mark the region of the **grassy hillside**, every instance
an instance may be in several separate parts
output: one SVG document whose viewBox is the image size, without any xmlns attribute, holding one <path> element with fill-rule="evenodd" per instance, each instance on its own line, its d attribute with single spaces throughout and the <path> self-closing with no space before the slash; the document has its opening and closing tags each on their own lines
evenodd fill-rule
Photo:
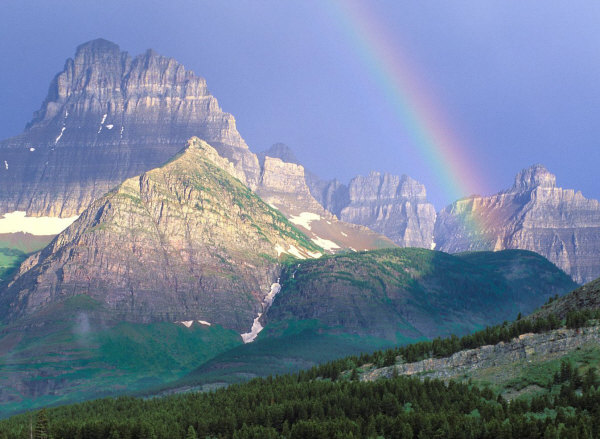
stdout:
<svg viewBox="0 0 600 439">
<path fill-rule="evenodd" d="M 179 324 L 169 323 L 138 324 L 113 321 L 99 303 L 86 296 L 76 296 L 55 305 L 44 312 L 58 318 L 51 321 L 39 314 L 21 322 L 21 331 L 11 327 L 0 328 L 0 396 L 5 402 L 0 409 L 0 416 L 31 408 L 66 403 L 134 391 L 161 384 L 181 377 L 191 370 L 219 353 L 241 344 L 239 333 L 216 326 L 207 327 L 196 323 L 189 328 Z"/>
<path fill-rule="evenodd" d="M 292 372 L 347 355 L 352 355 L 452 334 L 463 335 L 490 325 L 513 319 L 521 312 L 526 313 L 541 305 L 551 296 L 568 292 L 576 286 L 566 274 L 542 257 L 532 252 L 514 250 L 499 252 L 483 252 L 456 256 L 422 249 L 403 248 L 346 254 L 290 263 L 281 276 L 282 289 L 266 315 L 267 325 L 256 342 L 220 354 L 174 385 L 178 387 L 198 387 L 242 381 L 252 377 Z"/>
</svg>

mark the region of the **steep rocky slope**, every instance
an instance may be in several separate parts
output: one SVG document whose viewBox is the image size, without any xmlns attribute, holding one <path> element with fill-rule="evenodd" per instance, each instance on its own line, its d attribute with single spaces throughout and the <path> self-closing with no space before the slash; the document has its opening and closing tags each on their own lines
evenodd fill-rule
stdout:
<svg viewBox="0 0 600 439">
<path fill-rule="evenodd" d="M 262 163 L 259 183 L 255 192 L 266 202 L 280 211 L 293 223 L 299 228 L 314 242 L 328 252 L 337 252 L 343 249 L 358 250 L 366 250 L 391 247 L 395 247 L 394 243 L 386 237 L 374 232 L 366 227 L 338 220 L 336 217 L 322 207 L 311 194 L 305 180 L 305 172 L 303 166 L 266 155 L 262 159 Z"/>
<path fill-rule="evenodd" d="M 430 249 L 434 247 L 433 234 L 436 215 L 434 206 L 427 201 L 425 186 L 405 175 L 401 176 L 372 172 L 367 176 L 358 176 L 352 179 L 347 186 L 336 180 L 326 181 L 305 170 L 304 177 L 307 189 L 301 188 L 305 192 L 309 192 L 312 198 L 342 221 L 347 223 L 365 226 L 372 230 L 385 236 L 401 247 L 418 247 Z M 258 155 L 263 161 L 268 157 L 280 158 L 285 162 L 299 164 L 298 160 L 291 149 L 282 143 L 278 143 Z"/>
<path fill-rule="evenodd" d="M 418 247 L 431 249 L 435 247 L 433 239 L 433 233 L 436 215 L 434 206 L 427 201 L 425 186 L 405 175 L 400 176 L 371 172 L 367 177 L 357 176 L 351 180 L 348 187 L 349 195 L 349 204 L 340 210 L 340 219 L 347 222 L 365 225 L 373 230 L 383 234 L 402 247 Z"/>
<path fill-rule="evenodd" d="M 281 276 L 282 289 L 266 316 L 269 325 L 290 320 L 315 320 L 326 327 L 337 328 L 342 332 L 368 335 L 399 340 L 426 338 L 454 334 L 463 334 L 484 326 L 515 318 L 519 312 L 529 313 L 553 295 L 566 293 L 576 286 L 567 275 L 539 255 L 525 251 L 486 252 L 461 255 L 454 255 L 422 249 L 391 249 L 385 250 L 333 256 L 314 261 L 307 260 L 286 268 Z"/>
<path fill-rule="evenodd" d="M 140 322 L 203 320 L 242 332 L 250 328 L 256 314 L 262 310 L 262 302 L 278 276 L 278 258 L 285 253 L 298 257 L 320 256 L 320 250 L 278 212 L 266 204 L 233 175 L 242 179 L 246 176 L 205 142 L 195 138 L 190 141 L 186 149 L 164 166 L 127 180 L 114 190 L 92 204 L 75 223 L 53 240 L 50 245 L 24 262 L 17 277 L 2 295 L 10 320 L 36 312 L 52 303 L 81 294 L 95 298 L 121 320 Z"/>
<path fill-rule="evenodd" d="M 209 142 L 224 156 L 229 158 L 239 170 L 244 171 L 251 186 L 257 183 L 259 171 L 258 162 L 236 129 L 234 117 L 221 110 L 215 98 L 209 94 L 205 81 L 174 60 L 157 54 L 151 50 L 133 58 L 113 43 L 99 39 L 78 46 L 74 59 L 68 59 L 63 70 L 52 80 L 47 97 L 22 134 L 0 142 L 0 213 L 21 210 L 33 216 L 47 215 L 67 217 L 79 214 L 93 201 L 126 179 L 158 166 L 172 157 L 191 136 L 198 136 Z"/>
<path fill-rule="evenodd" d="M 437 249 L 448 252 L 458 252 L 470 250 L 499 250 L 513 248 L 532 250 L 544 256 L 568 273 L 580 284 L 600 277 L 600 204 L 597 200 L 587 199 L 578 191 L 556 187 L 556 177 L 541 165 L 535 165 L 518 173 L 512 188 L 489 197 L 475 196 L 457 201 L 439 212 L 435 227 L 435 240 Z"/>
<path fill-rule="evenodd" d="M 570 311 L 587 310 L 595 310 L 600 308 L 600 278 L 588 283 L 568 294 L 546 304 L 540 309 L 531 315 L 531 318 L 546 317 L 550 314 L 554 314 L 560 318 L 565 318 Z"/>
</svg>

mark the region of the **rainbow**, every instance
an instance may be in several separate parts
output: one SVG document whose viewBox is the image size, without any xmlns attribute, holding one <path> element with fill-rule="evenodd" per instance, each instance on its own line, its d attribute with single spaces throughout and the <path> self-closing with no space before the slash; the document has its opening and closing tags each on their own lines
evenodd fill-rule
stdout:
<svg viewBox="0 0 600 439">
<path fill-rule="evenodd" d="M 416 67 L 399 45 L 392 45 L 393 40 L 386 31 L 385 26 L 370 10 L 368 1 L 342 0 L 330 0 L 326 2 L 331 14 L 337 20 L 380 87 L 397 116 L 407 130 L 421 156 L 438 177 L 439 186 L 450 200 L 455 200 L 475 193 L 484 186 L 475 166 L 471 163 L 463 147 L 464 143 L 453 131 L 443 116 L 440 107 L 423 83 Z"/>
</svg>

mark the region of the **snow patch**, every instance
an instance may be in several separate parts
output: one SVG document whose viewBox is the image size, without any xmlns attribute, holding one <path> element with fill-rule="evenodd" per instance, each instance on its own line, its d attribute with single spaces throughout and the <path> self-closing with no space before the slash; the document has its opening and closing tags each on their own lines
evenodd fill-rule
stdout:
<svg viewBox="0 0 600 439">
<path fill-rule="evenodd" d="M 112 124 L 108 124 L 107 123 L 106 128 L 110 130 L 113 129 L 114 125 Z"/>
<path fill-rule="evenodd" d="M 4 160 L 5 169 L 8 170 L 9 168 L 8 169 L 8 164 L 6 160 Z"/>
<path fill-rule="evenodd" d="M 315 244 L 316 244 L 326 250 L 329 251 L 340 248 L 341 247 L 334 242 L 317 236 L 311 239 Z"/>
<path fill-rule="evenodd" d="M 188 328 L 190 328 L 193 323 L 193 320 L 189 320 L 191 321 L 185 321 L 177 322 L 182 324 Z"/>
<path fill-rule="evenodd" d="M 434 250 L 436 246 L 436 242 L 434 241 L 432 241 L 431 246 L 431 248 L 429 249 Z"/>
<path fill-rule="evenodd" d="M 280 292 L 281 286 L 278 281 L 272 284 L 269 293 L 265 297 L 262 302 L 262 307 L 263 311 L 258 313 L 257 317 L 254 320 L 250 332 L 241 334 L 242 339 L 244 343 L 250 343 L 254 341 L 259 333 L 265 328 L 262 325 L 259 321 L 264 312 L 266 312 L 273 302 L 276 295 Z"/>
<path fill-rule="evenodd" d="M 322 253 L 317 251 L 315 252 L 313 252 L 307 251 L 308 255 L 312 258 L 318 258 L 322 256 Z"/>
<path fill-rule="evenodd" d="M 349 236 L 348 235 L 342 231 L 343 232 L 339 232 L 345 237 Z"/>
<path fill-rule="evenodd" d="M 107 114 L 104 114 L 100 123 L 100 125 L 97 133 L 99 134 L 101 131 L 103 127 L 103 125 L 107 117 Z"/>
<path fill-rule="evenodd" d="M 202 325 L 209 326 L 211 326 L 211 323 L 208 322 L 203 320 L 197 320 L 198 323 Z"/>
<path fill-rule="evenodd" d="M 6 213 L 0 220 L 0 233 L 15 233 L 19 232 L 28 233 L 34 235 L 56 235 L 60 233 L 73 223 L 79 216 L 75 216 L 67 218 L 47 217 L 27 217 L 25 211 L 15 211 L 10 213 Z"/>
<path fill-rule="evenodd" d="M 287 252 L 292 255 L 300 259 L 306 259 L 306 258 L 295 246 L 291 245 Z"/>
<path fill-rule="evenodd" d="M 321 219 L 320 215 L 310 212 L 303 212 L 296 216 L 290 216 L 289 221 L 297 225 L 303 226 L 305 229 L 311 230 L 310 225 L 312 221 L 316 221 Z"/>
<path fill-rule="evenodd" d="M 277 251 L 278 258 L 282 253 L 285 253 L 285 249 L 278 244 L 277 244 L 274 249 Z"/>
<path fill-rule="evenodd" d="M 124 129 L 124 126 L 122 126 L 120 132 L 120 138 L 122 138 Z"/>
<path fill-rule="evenodd" d="M 61 138 L 62 138 L 63 134 L 66 129 L 66 128 L 67 127 L 63 126 L 60 133 L 55 140 L 55 146 Z"/>
</svg>

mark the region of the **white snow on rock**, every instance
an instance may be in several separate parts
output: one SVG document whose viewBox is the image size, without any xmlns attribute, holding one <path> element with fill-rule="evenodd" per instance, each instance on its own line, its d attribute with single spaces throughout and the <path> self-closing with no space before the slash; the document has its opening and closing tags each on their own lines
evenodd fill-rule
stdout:
<svg viewBox="0 0 600 439">
<path fill-rule="evenodd" d="M 8 164 L 6 160 L 4 160 L 5 169 L 8 170 Z"/>
<path fill-rule="evenodd" d="M 202 325 L 209 326 L 211 326 L 211 323 L 208 322 L 203 320 L 197 320 L 198 323 Z"/>
<path fill-rule="evenodd" d="M 277 255 L 279 256 L 283 253 L 285 253 L 285 249 L 278 244 L 277 244 L 274 249 L 277 251 Z"/>
<path fill-rule="evenodd" d="M 189 320 L 191 321 L 184 321 L 178 322 L 176 323 L 180 323 L 182 324 L 188 328 L 190 328 L 193 323 L 193 320 Z"/>
<path fill-rule="evenodd" d="M 290 246 L 287 252 L 292 255 L 300 259 L 306 259 L 306 258 L 295 246 L 291 245 Z"/>
<path fill-rule="evenodd" d="M 28 233 L 34 235 L 56 235 L 60 233 L 73 223 L 79 216 L 75 216 L 67 218 L 47 217 L 27 217 L 25 211 L 15 211 L 13 212 L 4 214 L 0 219 L 0 233 L 15 233 L 19 232 Z"/>
<path fill-rule="evenodd" d="M 310 225 L 312 221 L 317 221 L 321 219 L 320 215 L 310 212 L 303 212 L 296 216 L 290 216 L 289 221 L 297 225 L 303 226 L 305 229 L 311 230 Z"/>
<path fill-rule="evenodd" d="M 107 117 L 107 114 L 104 114 L 100 123 L 100 125 L 97 133 L 99 134 L 101 131 L 103 127 L 105 121 Z"/>
<path fill-rule="evenodd" d="M 345 237 L 349 236 L 348 235 L 342 231 L 343 232 L 339 232 Z"/>
<path fill-rule="evenodd" d="M 112 124 L 107 124 L 106 127 L 106 128 L 110 130 L 115 126 Z"/>
<path fill-rule="evenodd" d="M 124 126 L 122 126 L 120 132 L 120 138 L 122 138 L 124 129 Z"/>
<path fill-rule="evenodd" d="M 35 150 L 35 148 L 34 147 L 30 147 L 29 150 L 30 152 L 34 152 Z"/>
<path fill-rule="evenodd" d="M 431 248 L 429 249 L 434 250 L 436 246 L 436 242 L 434 241 L 432 241 Z"/>
<path fill-rule="evenodd" d="M 55 146 L 58 142 L 62 137 L 66 128 L 64 125 L 61 129 L 61 131 L 55 140 Z"/>
<path fill-rule="evenodd" d="M 259 321 L 264 312 L 266 312 L 273 302 L 274 298 L 281 291 L 281 286 L 278 282 L 272 283 L 270 291 L 263 300 L 262 305 L 263 312 L 259 312 L 257 316 L 254 320 L 250 332 L 241 334 L 242 339 L 244 343 L 250 343 L 254 341 L 259 333 L 265 328 L 262 325 Z"/>
<path fill-rule="evenodd" d="M 317 236 L 311 239 L 314 243 L 326 250 L 329 251 L 340 248 L 341 247 L 334 242 Z"/>
</svg>

